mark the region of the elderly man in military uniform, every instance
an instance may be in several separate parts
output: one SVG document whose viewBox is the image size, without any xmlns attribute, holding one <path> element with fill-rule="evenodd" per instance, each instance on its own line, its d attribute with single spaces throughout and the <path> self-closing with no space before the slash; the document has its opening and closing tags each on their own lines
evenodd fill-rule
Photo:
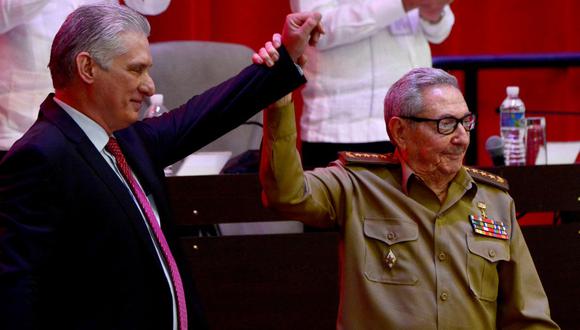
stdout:
<svg viewBox="0 0 580 330">
<path fill-rule="evenodd" d="M 389 136 L 396 147 L 395 153 L 383 155 L 344 152 L 339 159 L 325 168 L 303 172 L 296 146 L 295 119 L 290 97 L 283 98 L 266 111 L 260 177 L 263 188 L 263 202 L 269 207 L 311 226 L 336 227 L 340 230 L 340 301 L 337 323 L 338 329 L 428 329 L 559 328 L 551 319 L 547 298 L 516 219 L 514 202 L 508 193 L 507 184 L 501 177 L 463 166 L 463 159 L 469 143 L 469 135 L 476 122 L 475 114 L 470 113 L 454 77 L 441 70 L 429 68 L 413 69 L 392 86 L 385 99 L 385 119 Z"/>
</svg>

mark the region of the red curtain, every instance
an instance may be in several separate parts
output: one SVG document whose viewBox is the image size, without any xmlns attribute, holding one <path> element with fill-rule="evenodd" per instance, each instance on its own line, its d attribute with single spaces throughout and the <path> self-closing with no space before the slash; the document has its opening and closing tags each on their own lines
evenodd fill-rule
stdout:
<svg viewBox="0 0 580 330">
<path fill-rule="evenodd" d="M 433 46 L 433 55 L 461 55 L 566 52 L 580 52 L 580 20 L 575 19 L 576 13 L 580 12 L 580 1 L 574 0 L 488 0 L 484 1 L 470 0 L 458 0 L 451 5 L 456 17 L 456 22 L 450 37 L 443 44 Z M 499 117 L 495 110 L 505 96 L 505 86 L 519 84 L 522 98 L 530 111 L 564 112 L 570 115 L 546 115 L 548 141 L 565 141 L 580 140 L 580 116 L 571 114 L 580 112 L 580 102 L 575 94 L 580 88 L 580 68 L 562 69 L 484 70 L 480 72 L 478 90 L 478 123 L 479 141 L 471 141 L 478 144 L 478 165 L 491 165 L 491 161 L 485 153 L 484 143 L 488 136 L 499 133 Z M 224 0 L 173 0 L 168 10 L 159 16 L 150 17 L 152 28 L 151 41 L 184 40 L 205 40 L 238 43 L 257 49 L 276 32 L 280 31 L 285 16 L 289 11 L 288 0 L 248 0 L 244 1 Z"/>
<path fill-rule="evenodd" d="M 268 0 L 247 0 L 243 1 L 225 0 L 172 0 L 171 4 L 166 12 L 158 16 L 148 17 L 152 26 L 151 41 L 188 40 L 198 40 L 227 42 L 243 44 L 255 49 L 262 46 L 264 42 L 271 39 L 271 35 L 275 32 L 280 32 L 286 15 L 291 11 L 287 0 L 272 1 Z"/>
</svg>

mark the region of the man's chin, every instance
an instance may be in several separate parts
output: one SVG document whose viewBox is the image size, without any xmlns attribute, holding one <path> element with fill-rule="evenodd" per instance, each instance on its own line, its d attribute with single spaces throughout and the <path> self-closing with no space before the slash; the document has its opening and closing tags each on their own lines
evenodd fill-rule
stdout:
<svg viewBox="0 0 580 330">
<path fill-rule="evenodd" d="M 133 108 L 132 111 L 127 114 L 127 118 L 131 123 L 131 124 L 138 120 L 139 118 L 139 114 L 141 109 L 140 107 L 138 108 Z"/>
<path fill-rule="evenodd" d="M 119 123 L 113 129 L 113 131 L 118 131 L 127 128 L 132 125 L 138 121 L 138 117 L 136 114 L 136 116 L 129 118 L 128 119 L 124 121 Z"/>
<path fill-rule="evenodd" d="M 461 161 L 455 161 L 453 162 L 447 162 L 442 168 L 444 172 L 448 175 L 455 175 L 462 168 L 463 164 Z"/>
</svg>

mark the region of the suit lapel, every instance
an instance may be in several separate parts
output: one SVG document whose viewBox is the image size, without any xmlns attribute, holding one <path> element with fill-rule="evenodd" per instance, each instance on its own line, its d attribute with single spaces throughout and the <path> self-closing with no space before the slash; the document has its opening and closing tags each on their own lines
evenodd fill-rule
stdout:
<svg viewBox="0 0 580 330">
<path fill-rule="evenodd" d="M 112 196 L 124 209 L 127 220 L 131 222 L 137 234 L 151 254 L 158 260 L 156 250 L 152 243 L 151 236 L 145 224 L 145 220 L 141 214 L 129 191 L 92 143 L 88 137 L 70 116 L 53 101 L 51 94 L 44 102 L 41 106 L 41 111 L 40 118 L 45 118 L 58 127 L 61 131 L 75 146 L 79 154 L 94 171 L 101 181 L 109 188 Z"/>
</svg>

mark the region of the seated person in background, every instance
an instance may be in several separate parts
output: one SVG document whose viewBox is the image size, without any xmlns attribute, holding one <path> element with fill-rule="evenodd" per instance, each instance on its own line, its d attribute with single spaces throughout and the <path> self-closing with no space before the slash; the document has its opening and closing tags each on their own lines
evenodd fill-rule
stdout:
<svg viewBox="0 0 580 330">
<path fill-rule="evenodd" d="M 150 27 L 145 17 L 126 7 L 110 3 L 79 7 L 69 15 L 54 38 L 49 65 L 56 93 L 47 96 L 33 125 L 11 148 L 0 163 L 0 329 L 181 329 L 203 329 L 205 322 L 183 256 L 172 238 L 171 212 L 164 187 L 164 168 L 207 144 L 302 84 L 305 80 L 296 65 L 307 43 L 315 43 L 318 38 L 320 15 L 314 13 L 292 14 L 287 17 L 282 36 L 283 46 L 276 53 L 277 64 L 270 68 L 260 65 L 249 66 L 231 79 L 189 100 L 182 106 L 162 116 L 138 122 L 138 113 L 144 98 L 155 93 L 155 86 L 149 74 L 152 60 L 148 42 Z"/>
<path fill-rule="evenodd" d="M 470 113 L 454 77 L 439 69 L 419 68 L 410 71 L 391 87 L 384 102 L 388 134 L 396 147 L 395 154 L 374 154 L 343 152 L 339 160 L 324 168 L 303 172 L 296 146 L 296 132 L 294 112 L 288 95 L 264 112 L 264 129 L 260 176 L 264 204 L 290 218 L 321 227 L 338 227 L 341 235 L 340 250 L 341 275 L 340 300 L 337 323 L 338 329 L 428 329 L 559 328 L 551 319 L 547 298 L 515 217 L 514 203 L 502 178 L 463 166 L 462 161 L 469 143 L 469 133 L 475 124 L 475 116 Z"/>
</svg>

